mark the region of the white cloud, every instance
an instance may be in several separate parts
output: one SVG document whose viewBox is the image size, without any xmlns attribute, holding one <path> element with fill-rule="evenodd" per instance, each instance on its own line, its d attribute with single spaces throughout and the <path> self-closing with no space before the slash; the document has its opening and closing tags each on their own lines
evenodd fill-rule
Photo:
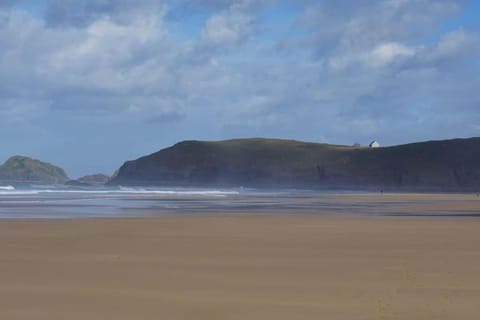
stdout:
<svg viewBox="0 0 480 320">
<path fill-rule="evenodd" d="M 399 59 L 404 58 L 413 57 L 416 53 L 416 49 L 404 45 L 399 43 L 389 42 L 391 43 L 382 43 L 367 51 L 354 53 L 345 53 L 334 55 L 329 59 L 329 66 L 334 70 L 341 71 L 353 66 L 372 67 L 383 67 Z"/>
<path fill-rule="evenodd" d="M 376 0 L 357 1 L 348 3 L 331 0 L 324 0 L 305 7 L 301 21 L 310 33 L 310 39 L 312 46 L 316 47 L 318 57 L 334 54 L 355 54 L 360 53 L 385 43 L 396 43 L 421 42 L 436 32 L 437 28 L 447 19 L 454 18 L 466 1 L 462 0 L 392 0 L 388 1 Z"/>
<path fill-rule="evenodd" d="M 144 16 L 153 15 L 161 16 L 166 8 L 165 1 L 159 0 L 137 0 L 133 1 L 129 0 L 47 0 L 46 3 L 46 14 L 45 19 L 48 26 L 61 28 L 70 27 L 75 27 L 84 28 L 98 20 L 109 19 L 119 24 L 129 24 L 132 19 L 138 19 Z"/>
<path fill-rule="evenodd" d="M 458 29 L 448 33 L 433 47 L 427 59 L 432 61 L 436 61 L 453 57 L 457 59 L 462 58 L 480 56 L 480 35 L 469 33 L 462 29 Z"/>
<path fill-rule="evenodd" d="M 214 15 L 208 19 L 202 32 L 203 41 L 211 45 L 229 45 L 238 43 L 247 38 L 252 30 L 253 18 L 247 13 L 236 9 Z"/>
<path fill-rule="evenodd" d="M 367 58 L 368 62 L 374 66 L 380 66 L 393 62 L 396 58 L 403 57 L 410 57 L 415 54 L 415 50 L 402 44 L 398 43 L 390 42 L 392 43 L 384 43 L 377 46 L 368 54 Z"/>
</svg>

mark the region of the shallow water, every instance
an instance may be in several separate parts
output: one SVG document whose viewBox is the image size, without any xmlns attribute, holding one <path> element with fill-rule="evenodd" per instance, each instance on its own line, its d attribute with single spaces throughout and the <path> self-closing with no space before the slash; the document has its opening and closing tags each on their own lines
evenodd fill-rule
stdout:
<svg viewBox="0 0 480 320">
<path fill-rule="evenodd" d="M 223 189 L 166 188 L 127 188 L 123 187 L 111 188 L 71 188 L 51 186 L 35 186 L 27 188 L 15 188 L 11 186 L 0 186 L 0 219 L 64 219 L 122 217 L 143 217 L 174 214 L 307 214 L 352 216 L 413 216 L 446 217 L 450 216 L 471 217 L 480 216 L 480 200 L 474 195 L 452 195 L 384 194 L 360 192 L 285 190 Z"/>
</svg>

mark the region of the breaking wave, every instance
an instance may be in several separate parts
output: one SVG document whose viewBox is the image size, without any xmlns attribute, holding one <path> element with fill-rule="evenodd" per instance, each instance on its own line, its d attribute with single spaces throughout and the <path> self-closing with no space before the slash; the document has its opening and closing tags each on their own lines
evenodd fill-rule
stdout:
<svg viewBox="0 0 480 320">
<path fill-rule="evenodd" d="M 232 195 L 239 194 L 239 192 L 235 191 L 208 190 L 168 190 L 158 189 L 140 188 L 120 187 L 117 192 L 123 193 L 144 194 L 148 194 L 150 193 L 155 194 L 176 195 L 174 194 L 183 195 Z"/>
<path fill-rule="evenodd" d="M 198 190 L 180 189 L 176 190 L 166 189 L 123 187 L 109 189 L 109 188 L 76 189 L 54 188 L 56 187 L 46 188 L 16 189 L 12 186 L 0 186 L 0 195 L 31 195 L 54 194 L 75 194 L 79 195 L 83 194 L 96 195 L 168 195 L 173 196 L 177 195 L 180 196 L 226 196 L 240 194 L 236 191 L 210 190 Z"/>
</svg>

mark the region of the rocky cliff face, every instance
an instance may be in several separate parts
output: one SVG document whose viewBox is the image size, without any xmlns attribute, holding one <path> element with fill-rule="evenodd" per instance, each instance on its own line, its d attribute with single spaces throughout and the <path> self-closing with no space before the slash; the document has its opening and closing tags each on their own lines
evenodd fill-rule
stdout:
<svg viewBox="0 0 480 320">
<path fill-rule="evenodd" d="M 480 138 L 433 141 L 376 149 L 320 144 L 286 140 L 264 139 L 244 139 L 214 142 L 190 141 L 182 142 L 151 155 L 127 162 L 120 168 L 109 184 L 139 185 L 215 186 L 335 188 L 363 188 L 443 190 L 447 191 L 466 190 L 475 190 L 480 188 Z"/>
<path fill-rule="evenodd" d="M 67 181 L 68 177 L 62 168 L 37 160 L 22 156 L 14 156 L 7 160 L 4 164 L 0 166 L 0 182 L 3 183 L 15 184 L 20 183 L 57 184 L 61 184 Z"/>
</svg>

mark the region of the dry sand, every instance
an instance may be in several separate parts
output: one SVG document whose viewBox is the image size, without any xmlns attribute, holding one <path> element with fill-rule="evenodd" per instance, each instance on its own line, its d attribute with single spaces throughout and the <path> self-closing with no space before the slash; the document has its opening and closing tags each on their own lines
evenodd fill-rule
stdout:
<svg viewBox="0 0 480 320">
<path fill-rule="evenodd" d="M 283 215 L 279 216 L 218 215 L 214 216 L 186 216 L 132 219 L 51 221 L 0 221 L 0 319 L 83 319 L 209 319 L 479 319 L 480 315 L 480 221 L 474 218 L 344 218 Z"/>
</svg>

